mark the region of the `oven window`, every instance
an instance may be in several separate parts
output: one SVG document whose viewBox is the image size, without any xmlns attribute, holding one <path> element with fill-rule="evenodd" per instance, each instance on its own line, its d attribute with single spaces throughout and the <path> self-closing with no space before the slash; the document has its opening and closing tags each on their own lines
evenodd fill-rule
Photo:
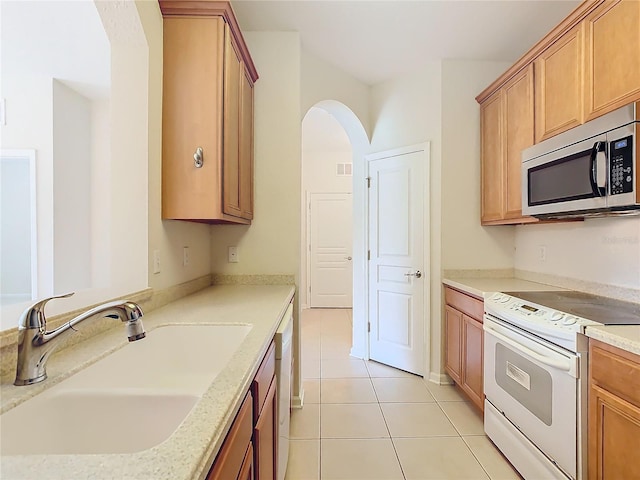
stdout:
<svg viewBox="0 0 640 480">
<path fill-rule="evenodd" d="M 519 403 L 547 425 L 552 426 L 552 377 L 547 371 L 499 343 L 496 346 L 495 365 L 495 377 L 496 383 Z"/>
<path fill-rule="evenodd" d="M 591 182 L 591 149 L 558 160 L 533 167 L 528 170 L 528 198 L 530 206 L 554 203 L 565 201 L 582 199 L 594 197 Z"/>
</svg>

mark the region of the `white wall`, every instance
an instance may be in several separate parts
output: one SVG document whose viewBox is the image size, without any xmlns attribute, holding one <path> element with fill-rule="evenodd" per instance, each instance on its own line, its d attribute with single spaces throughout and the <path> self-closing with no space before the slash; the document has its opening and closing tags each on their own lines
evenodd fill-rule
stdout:
<svg viewBox="0 0 640 480">
<path fill-rule="evenodd" d="M 302 84 L 301 120 L 309 109 L 324 100 L 331 100 L 339 102 L 348 107 L 360 121 L 368 137 L 371 137 L 370 94 L 370 87 L 353 77 L 351 75 L 306 51 L 302 50 L 301 60 Z"/>
<path fill-rule="evenodd" d="M 300 220 L 301 162 L 300 77 L 300 36 L 294 32 L 244 32 L 244 36 L 260 77 L 255 85 L 254 148 L 254 219 L 251 226 L 235 226 L 215 225 L 211 227 L 211 266 L 212 272 L 220 274 L 294 274 L 298 279 L 300 259 Z M 239 263 L 227 263 L 227 246 L 238 246 Z"/>
<path fill-rule="evenodd" d="M 572 279 L 640 290 L 640 217 L 615 217 L 613 218 L 587 219 L 583 222 L 521 226 L 516 227 L 516 240 L 515 269 L 566 277 Z M 546 260 L 542 261 L 539 255 L 540 246 L 546 246 Z"/>
<path fill-rule="evenodd" d="M 442 269 L 492 269 L 513 268 L 515 230 L 513 226 L 491 227 L 482 227 L 479 220 L 481 203 L 480 190 L 480 108 L 474 97 L 509 67 L 511 63 L 444 60 L 442 64 Z"/>
<path fill-rule="evenodd" d="M 92 251 L 91 217 L 92 203 L 91 179 L 92 151 L 92 115 L 91 101 L 54 78 L 53 83 L 53 176 L 54 198 L 54 289 L 57 293 L 83 290 L 91 287 L 92 273 L 92 254 L 106 253 Z"/>
<path fill-rule="evenodd" d="M 344 129 L 332 114 L 320 108 L 311 108 L 302 122 L 302 171 L 303 191 L 329 193 L 333 192 L 348 193 L 352 191 L 352 176 L 337 176 L 336 171 L 336 163 L 352 163 L 352 148 L 348 137 Z"/>
</svg>

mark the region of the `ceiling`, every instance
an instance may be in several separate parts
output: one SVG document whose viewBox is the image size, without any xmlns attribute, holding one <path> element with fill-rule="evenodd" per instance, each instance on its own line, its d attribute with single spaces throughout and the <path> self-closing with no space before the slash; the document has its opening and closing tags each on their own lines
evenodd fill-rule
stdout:
<svg viewBox="0 0 640 480">
<path fill-rule="evenodd" d="M 572 11 L 580 2 L 576 0 L 510 0 L 506 1 L 466 0 L 433 1 L 429 0 L 396 1 L 336 0 L 319 1 L 311 0 L 277 1 L 268 0 L 232 0 L 233 8 L 243 31 L 300 31 L 302 48 L 347 72 L 364 83 L 372 85 L 415 71 L 429 61 L 444 59 L 515 61 Z"/>
</svg>

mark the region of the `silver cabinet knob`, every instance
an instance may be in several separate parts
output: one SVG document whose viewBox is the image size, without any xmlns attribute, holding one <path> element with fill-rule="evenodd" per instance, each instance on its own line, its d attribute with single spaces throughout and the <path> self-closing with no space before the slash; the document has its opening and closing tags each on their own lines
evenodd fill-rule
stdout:
<svg viewBox="0 0 640 480">
<path fill-rule="evenodd" d="M 203 165 L 203 150 L 201 147 L 197 147 L 197 148 L 193 156 L 194 160 L 194 164 L 196 168 L 201 168 Z"/>
<path fill-rule="evenodd" d="M 403 275 L 408 276 L 415 276 L 416 278 L 420 278 L 422 277 L 422 273 L 418 270 L 416 272 L 410 273 L 406 273 Z"/>
</svg>

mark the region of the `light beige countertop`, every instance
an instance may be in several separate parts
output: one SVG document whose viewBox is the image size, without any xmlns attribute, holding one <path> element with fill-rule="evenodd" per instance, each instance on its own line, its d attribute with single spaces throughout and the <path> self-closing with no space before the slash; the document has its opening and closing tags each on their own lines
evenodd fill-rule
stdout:
<svg viewBox="0 0 640 480">
<path fill-rule="evenodd" d="M 622 349 L 632 353 L 640 355 L 640 325 L 612 325 L 606 326 L 588 326 L 586 329 L 586 335 L 590 337 L 608 344 Z"/>
<path fill-rule="evenodd" d="M 462 291 L 479 298 L 484 298 L 485 294 L 496 292 L 535 291 L 540 291 L 563 290 L 563 289 L 555 286 L 524 280 L 512 277 L 504 278 L 483 277 L 477 278 L 461 278 L 452 277 L 448 278 L 443 278 L 442 282 L 449 286 Z"/>
<path fill-rule="evenodd" d="M 261 285 L 227 285 L 210 287 L 144 315 L 143 320 L 147 333 L 158 327 L 170 324 L 249 324 L 253 327 L 227 365 L 214 380 L 183 422 L 167 440 L 153 448 L 132 454 L 47 455 L 3 456 L 0 461 L 0 476 L 3 480 L 16 479 L 76 479 L 187 480 L 205 478 L 210 463 L 215 457 L 268 347 L 294 293 L 294 287 L 290 285 L 269 286 Z M 12 386 L 12 379 L 3 379 L 0 387 L 2 412 L 25 401 L 127 344 L 126 336 L 120 328 L 115 328 L 77 345 L 53 354 L 47 365 L 49 378 L 40 384 L 23 387 Z"/>
</svg>

